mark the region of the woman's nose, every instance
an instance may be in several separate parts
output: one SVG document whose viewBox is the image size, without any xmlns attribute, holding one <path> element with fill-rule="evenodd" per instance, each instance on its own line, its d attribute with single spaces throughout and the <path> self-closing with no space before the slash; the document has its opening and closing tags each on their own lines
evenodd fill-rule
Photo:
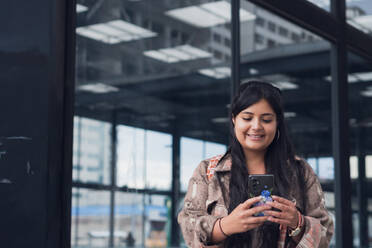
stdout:
<svg viewBox="0 0 372 248">
<path fill-rule="evenodd" d="M 252 123 L 252 128 L 255 129 L 261 129 L 262 127 L 259 119 L 254 119 Z"/>
</svg>

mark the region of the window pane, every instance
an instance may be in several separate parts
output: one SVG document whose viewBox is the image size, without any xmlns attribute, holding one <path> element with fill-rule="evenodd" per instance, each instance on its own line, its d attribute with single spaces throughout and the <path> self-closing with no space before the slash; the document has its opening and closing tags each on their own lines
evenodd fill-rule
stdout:
<svg viewBox="0 0 372 248">
<path fill-rule="evenodd" d="M 181 174 L 181 191 L 186 191 L 188 184 L 190 178 L 191 178 L 192 174 L 201 161 L 205 159 L 210 158 L 217 155 L 224 154 L 226 151 L 226 146 L 224 145 L 212 142 L 208 142 L 200 140 L 185 137 L 181 137 L 181 166 L 180 170 Z"/>
<path fill-rule="evenodd" d="M 203 151 L 203 141 L 194 139 L 183 137 L 181 139 L 181 155 L 180 159 L 181 163 L 180 173 L 181 179 L 181 191 L 186 191 L 188 186 L 189 179 L 190 179 L 195 169 L 198 165 L 203 159 L 204 152 Z"/>
<path fill-rule="evenodd" d="M 146 212 L 146 216 L 145 231 L 146 229 L 145 238 L 145 243 L 146 247 L 166 247 L 168 243 L 170 236 L 170 206 L 171 202 L 169 198 L 165 196 L 156 195 L 148 196 L 148 201 L 146 207 L 145 206 Z"/>
<path fill-rule="evenodd" d="M 226 145 L 219 144 L 217 143 L 209 142 L 205 142 L 205 153 L 204 157 L 207 158 L 209 158 L 217 155 L 224 154 L 226 151 Z"/>
<path fill-rule="evenodd" d="M 146 169 L 147 167 L 146 179 L 147 187 L 165 190 L 169 190 L 171 188 L 172 168 L 172 136 L 164 133 L 151 131 L 147 131 L 146 134 L 147 149 L 146 152 Z"/>
<path fill-rule="evenodd" d="M 74 116 L 74 128 L 73 151 L 73 181 L 108 184 L 110 180 L 110 156 L 111 158 L 110 149 L 111 145 L 110 142 L 111 138 L 110 133 L 111 129 L 111 125 L 106 122 L 98 121 L 91 119 Z"/>
<path fill-rule="evenodd" d="M 330 2 L 331 4 L 330 0 L 306 0 L 314 4 L 319 7 L 324 9 L 325 10 L 330 11 Z M 350 0 L 353 1 L 355 1 L 355 0 Z M 351 1 L 349 0 L 347 0 L 349 1 Z M 356 1 L 359 1 L 357 0 L 356 0 Z"/>
<path fill-rule="evenodd" d="M 351 156 L 349 161 L 350 167 L 350 176 L 353 180 L 354 179 L 358 178 L 358 157 L 356 156 Z"/>
<path fill-rule="evenodd" d="M 366 164 L 365 162 L 366 170 L 366 177 L 368 178 L 372 178 L 372 155 L 367 155 L 366 158 Z"/>
<path fill-rule="evenodd" d="M 138 247 L 144 242 L 144 238 L 143 234 L 145 230 L 144 221 L 146 219 L 145 204 L 145 197 L 143 194 L 135 193 L 127 193 L 117 192 L 115 200 L 115 231 L 123 233 L 125 237 L 115 241 L 115 247 L 124 247 L 132 245 Z M 133 238 L 127 238 L 131 236 Z"/>
<path fill-rule="evenodd" d="M 372 34 L 372 2 L 369 0 L 356 0 L 350 1 L 350 0 L 346 2 L 347 4 L 346 14 L 347 18 L 347 22 L 351 25 L 368 34 Z"/>
<path fill-rule="evenodd" d="M 172 167 L 171 152 L 172 144 L 171 135 L 163 133 L 145 130 L 122 125 L 118 126 L 117 169 L 117 186 L 126 186 L 130 188 L 143 188 L 170 189 L 171 185 Z"/>
<path fill-rule="evenodd" d="M 170 200 L 168 196 L 154 195 L 148 195 L 133 193 L 116 193 L 115 220 L 115 230 L 125 235 L 125 238 L 116 240 L 115 247 L 130 247 L 130 245 L 134 245 L 136 247 L 147 247 L 166 247 L 168 242 L 168 236 L 170 225 L 169 212 L 170 214 Z M 128 238 L 129 233 L 133 238 L 129 239 Z"/>
<path fill-rule="evenodd" d="M 318 160 L 315 158 L 308 158 L 307 161 L 310 165 L 316 174 L 319 175 L 319 169 Z"/>
<path fill-rule="evenodd" d="M 329 157 L 322 157 L 318 159 L 319 167 L 319 175 L 318 175 L 320 179 L 334 179 L 334 162 L 333 158 Z"/>
<path fill-rule="evenodd" d="M 146 175 L 145 174 L 145 158 L 144 154 L 145 146 L 144 148 L 145 140 L 145 130 L 137 128 L 121 125 L 117 127 L 118 138 L 117 147 L 117 186 L 126 186 L 130 188 L 134 188 L 143 189 L 145 186 Z"/>
<path fill-rule="evenodd" d="M 367 178 L 372 178 L 372 151 L 371 139 L 372 129 L 371 121 L 372 85 L 372 63 L 349 51 L 348 56 L 348 90 L 349 106 L 350 147 L 349 151 L 354 159 L 350 161 L 351 175 L 353 187 L 352 196 L 352 208 L 354 211 L 353 217 L 354 239 L 354 245 L 365 247 L 371 245 L 371 235 L 367 237 L 369 235 L 368 224 L 368 216 L 369 204 L 363 204 L 364 201 L 370 201 L 369 186 L 370 182 Z M 363 4 L 363 0 L 359 4 L 355 1 L 355 5 Z M 365 234 L 366 238 L 361 237 L 361 234 Z"/>
<path fill-rule="evenodd" d="M 110 197 L 109 192 L 74 188 L 72 192 L 72 208 L 71 231 L 71 241 L 72 247 L 78 248 L 79 247 L 107 247 L 109 238 L 109 226 L 110 206 L 109 208 Z"/>
<path fill-rule="evenodd" d="M 241 8 L 255 14 L 255 18 L 254 22 L 247 21 L 241 23 L 241 53 L 243 56 L 252 52 L 285 45 L 297 43 L 305 43 L 322 40 L 319 37 L 303 28 L 300 27 L 248 1 L 241 0 Z"/>
</svg>

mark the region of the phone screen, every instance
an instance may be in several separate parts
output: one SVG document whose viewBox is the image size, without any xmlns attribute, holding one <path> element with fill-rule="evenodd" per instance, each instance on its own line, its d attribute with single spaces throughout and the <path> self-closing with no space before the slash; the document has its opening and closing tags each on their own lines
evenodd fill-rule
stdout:
<svg viewBox="0 0 372 248">
<path fill-rule="evenodd" d="M 249 195 L 251 199 L 252 198 L 258 196 L 262 196 L 262 200 L 259 202 L 253 205 L 253 207 L 263 205 L 268 201 L 272 201 L 271 195 L 273 191 L 274 185 L 274 176 L 271 174 L 265 174 L 263 175 L 249 175 L 248 181 L 249 183 L 248 187 L 249 191 Z M 266 215 L 262 212 L 259 213 L 254 215 L 257 216 L 262 216 Z"/>
<path fill-rule="evenodd" d="M 267 195 L 267 191 L 271 194 L 273 190 L 274 184 L 274 175 L 270 174 L 265 174 L 261 175 L 249 175 L 248 182 L 249 180 L 249 186 L 248 184 L 250 194 L 250 198 L 261 195 Z"/>
</svg>

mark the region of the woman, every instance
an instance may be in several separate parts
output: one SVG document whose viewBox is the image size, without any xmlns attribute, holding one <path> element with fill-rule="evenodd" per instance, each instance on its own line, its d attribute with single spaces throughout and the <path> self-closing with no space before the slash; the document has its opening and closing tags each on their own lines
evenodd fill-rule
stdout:
<svg viewBox="0 0 372 248">
<path fill-rule="evenodd" d="M 333 222 L 325 207 L 323 194 L 319 181 L 309 165 L 303 160 L 295 156 L 287 135 L 285 123 L 280 90 L 268 83 L 257 81 L 252 81 L 240 86 L 238 94 L 234 97 L 231 107 L 231 129 L 232 142 L 226 154 L 202 161 L 193 173 L 184 202 L 184 206 L 178 217 L 178 221 L 181 227 L 186 244 L 190 247 L 264 247 L 268 248 L 277 247 L 328 247 L 333 231 Z M 274 191 L 271 200 L 260 206 L 254 205 L 261 201 L 261 197 L 249 198 L 248 181 L 248 174 L 274 174 Z M 256 216 L 263 211 L 264 216 Z"/>
</svg>

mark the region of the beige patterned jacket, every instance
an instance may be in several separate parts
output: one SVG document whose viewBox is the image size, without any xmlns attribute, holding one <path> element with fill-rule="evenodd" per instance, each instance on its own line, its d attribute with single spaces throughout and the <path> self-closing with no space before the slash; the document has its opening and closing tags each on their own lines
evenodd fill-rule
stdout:
<svg viewBox="0 0 372 248">
<path fill-rule="evenodd" d="M 184 200 L 184 205 L 182 210 L 177 217 L 186 243 L 188 247 L 196 248 L 205 247 L 224 247 L 223 243 L 216 245 L 211 244 L 211 236 L 214 224 L 219 217 L 227 216 L 228 212 L 227 208 L 229 205 L 229 193 L 228 191 L 230 179 L 231 157 L 226 157 L 221 161 L 221 155 L 202 161 L 195 170 L 189 182 L 188 190 Z M 320 184 L 316 175 L 308 164 L 303 161 L 305 168 L 305 180 L 308 188 L 307 195 L 307 203 L 305 217 L 306 226 L 304 235 L 296 247 L 305 248 L 328 247 L 331 238 L 333 234 L 334 228 L 332 219 L 325 207 L 324 196 Z M 291 197 L 296 200 L 296 205 L 302 213 L 302 199 L 298 191 L 298 187 L 294 187 L 290 193 Z M 281 233 L 277 248 L 284 248 L 284 243 L 286 235 L 286 227 Z M 295 247 L 292 242 L 286 247 Z"/>
</svg>

